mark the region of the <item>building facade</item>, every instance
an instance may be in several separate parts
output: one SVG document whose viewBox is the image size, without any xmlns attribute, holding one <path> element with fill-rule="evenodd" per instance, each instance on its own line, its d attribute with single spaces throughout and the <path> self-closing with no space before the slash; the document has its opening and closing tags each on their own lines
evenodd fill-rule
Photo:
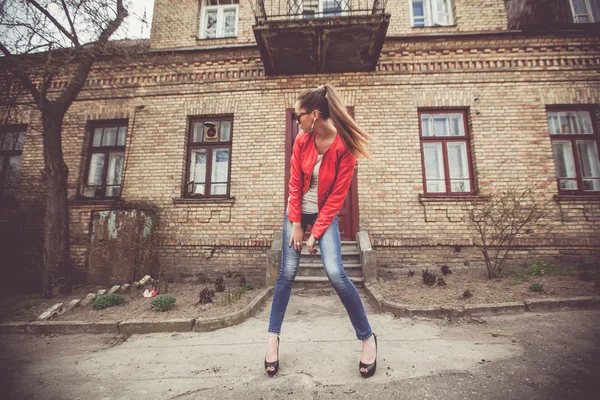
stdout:
<svg viewBox="0 0 600 400">
<path fill-rule="evenodd" d="M 373 1 L 291 0 L 284 2 L 237 0 L 156 0 L 148 55 L 135 62 L 111 60 L 97 62 L 85 87 L 65 118 L 63 148 L 68 167 L 72 256 L 80 281 L 87 275 L 91 221 L 95 211 L 118 209 L 123 202 L 150 202 L 161 210 L 166 241 L 160 251 L 175 256 L 179 273 L 228 268 L 264 271 L 265 255 L 283 221 L 289 156 L 296 129 L 292 116 L 296 96 L 304 89 L 328 82 L 336 86 L 359 124 L 374 137 L 371 160 L 360 160 L 343 217 L 343 236 L 350 241 L 359 230 L 368 232 L 380 268 L 482 265 L 482 258 L 464 218 L 466 204 L 493 189 L 533 184 L 538 196 L 551 199 L 553 233 L 531 234 L 517 245 L 512 263 L 529 263 L 541 258 L 556 263 L 598 262 L 600 258 L 600 179 L 598 125 L 600 97 L 600 46 L 598 30 L 600 2 L 592 0 L 564 0 L 564 11 L 550 30 L 533 15 L 511 14 L 518 2 L 499 0 L 403 0 Z M 43 153 L 38 114 L 32 113 L 4 127 L 2 192 L 13 196 L 15 209 L 31 210 L 43 200 Z"/>
</svg>

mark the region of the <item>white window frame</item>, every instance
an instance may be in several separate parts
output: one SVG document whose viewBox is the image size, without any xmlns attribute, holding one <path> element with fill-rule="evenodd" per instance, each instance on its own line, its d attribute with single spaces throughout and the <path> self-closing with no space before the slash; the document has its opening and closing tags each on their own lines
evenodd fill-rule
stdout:
<svg viewBox="0 0 600 400">
<path fill-rule="evenodd" d="M 422 0 L 424 11 L 424 27 L 446 26 L 450 26 L 454 25 L 452 7 L 452 0 Z M 414 20 L 413 0 L 408 0 L 410 9 L 411 26 L 416 27 Z M 440 17 L 440 8 L 445 8 L 446 10 L 445 14 L 443 14 L 443 21 Z"/>
<path fill-rule="evenodd" d="M 322 17 L 326 18 L 329 17 L 333 17 L 331 16 L 325 15 L 323 14 L 324 10 L 324 3 L 327 1 L 336 1 L 334 0 L 319 0 L 318 3 L 318 11 Z M 348 12 L 349 4 L 350 3 L 343 0 L 339 0 L 341 4 L 342 8 L 341 12 L 341 16 L 346 16 Z"/>
<path fill-rule="evenodd" d="M 577 23 L 591 23 L 600 22 L 595 20 L 592 11 L 590 3 L 590 0 L 581 0 L 584 2 L 586 9 L 587 13 L 585 14 L 576 14 L 575 12 L 575 8 L 573 4 L 573 0 L 569 0 L 569 4 L 570 4 L 574 22 Z M 588 22 L 581 22 L 578 20 L 578 16 L 587 16 L 589 20 Z"/>
<path fill-rule="evenodd" d="M 239 2 L 236 4 L 208 5 L 208 0 L 203 0 L 201 7 L 200 36 L 199 34 L 200 39 L 226 39 L 238 37 L 239 15 Z M 225 11 L 229 11 L 235 9 L 236 13 L 235 26 L 235 32 L 233 36 L 223 36 L 224 23 L 224 19 L 223 15 Z M 216 36 L 213 38 L 208 38 L 206 34 L 207 11 L 217 10 L 217 19 Z"/>
</svg>

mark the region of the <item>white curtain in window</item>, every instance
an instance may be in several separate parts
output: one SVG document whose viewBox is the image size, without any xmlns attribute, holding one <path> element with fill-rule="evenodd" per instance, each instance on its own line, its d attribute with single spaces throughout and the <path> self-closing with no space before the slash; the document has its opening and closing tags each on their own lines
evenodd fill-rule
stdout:
<svg viewBox="0 0 600 400">
<path fill-rule="evenodd" d="M 442 148 L 442 144 L 438 142 L 439 143 L 424 143 L 423 145 L 425 164 L 425 169 L 427 192 L 433 193 L 446 192 L 443 161 Z"/>
<path fill-rule="evenodd" d="M 572 146 L 570 141 L 555 141 L 552 142 L 553 154 L 557 178 L 559 178 L 559 184 L 561 189 L 573 190 L 577 190 L 577 182 L 573 180 L 560 179 L 563 178 L 569 178 L 573 179 L 576 178 L 575 164 L 573 156 Z"/>
<path fill-rule="evenodd" d="M 98 186 L 102 185 L 102 179 L 103 171 L 105 160 L 105 154 L 101 153 L 97 153 L 92 155 L 90 163 L 88 178 L 88 185 Z"/>
<path fill-rule="evenodd" d="M 193 164 L 190 168 L 190 174 L 189 181 L 194 183 L 194 187 L 193 194 L 198 194 L 203 195 L 205 192 L 206 168 L 206 149 L 199 149 L 197 150 L 192 150 L 191 159 Z"/>
<path fill-rule="evenodd" d="M 451 191 L 454 192 L 470 192 L 469 172 L 466 148 L 466 142 L 447 142 L 448 161 L 450 177 Z"/>
<path fill-rule="evenodd" d="M 578 150 L 584 186 L 584 190 L 596 191 L 600 190 L 600 164 L 598 156 L 596 141 L 577 141 Z"/>
<path fill-rule="evenodd" d="M 226 148 L 222 149 L 213 149 L 213 154 L 211 180 L 211 195 L 222 195 L 227 193 L 227 187 L 229 163 L 229 149 Z"/>
</svg>

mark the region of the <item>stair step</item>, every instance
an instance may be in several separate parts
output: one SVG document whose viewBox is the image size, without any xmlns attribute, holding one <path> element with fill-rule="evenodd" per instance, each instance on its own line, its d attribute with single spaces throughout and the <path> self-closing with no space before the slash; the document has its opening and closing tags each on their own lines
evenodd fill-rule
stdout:
<svg viewBox="0 0 600 400">
<path fill-rule="evenodd" d="M 329 284 L 329 280 L 326 276 L 322 277 L 318 276 L 319 277 L 311 276 L 300 276 L 296 275 L 295 282 L 304 283 L 312 283 L 310 282 L 318 283 L 324 282 Z M 364 278 L 362 277 L 350 277 L 350 280 L 354 283 L 362 283 L 364 282 Z"/>
<path fill-rule="evenodd" d="M 298 268 L 306 268 L 323 269 L 323 265 L 321 261 L 320 263 L 301 263 Z M 357 263 L 344 263 L 343 265 L 344 269 L 357 269 L 362 268 L 361 264 Z"/>
</svg>

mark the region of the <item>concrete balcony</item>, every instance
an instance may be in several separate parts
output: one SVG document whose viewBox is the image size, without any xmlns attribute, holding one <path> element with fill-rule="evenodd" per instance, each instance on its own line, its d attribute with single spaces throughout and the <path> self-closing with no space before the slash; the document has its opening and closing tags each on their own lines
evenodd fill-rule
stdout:
<svg viewBox="0 0 600 400">
<path fill-rule="evenodd" d="M 258 0 L 254 11 L 256 22 L 253 29 L 267 75 L 281 75 L 373 71 L 378 61 L 386 35 L 391 15 L 385 13 L 385 0 Z"/>
</svg>

